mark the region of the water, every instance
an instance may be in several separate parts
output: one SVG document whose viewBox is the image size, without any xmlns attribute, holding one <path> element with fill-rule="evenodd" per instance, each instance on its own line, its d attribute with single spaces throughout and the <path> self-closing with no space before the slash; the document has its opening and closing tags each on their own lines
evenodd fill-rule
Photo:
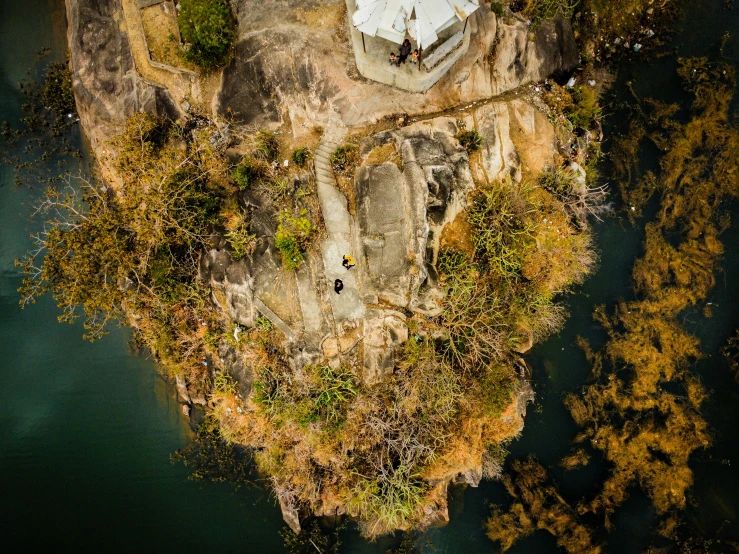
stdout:
<svg viewBox="0 0 739 554">
<path fill-rule="evenodd" d="M 228 552 L 282 552 L 280 512 L 264 489 L 252 488 L 236 492 L 228 485 L 187 481 L 188 469 L 169 463 L 169 454 L 187 443 L 191 436 L 172 393 L 150 362 L 132 354 L 126 346 L 130 336 L 126 329 L 116 329 L 95 345 L 81 341 L 81 327 L 57 324 L 55 307 L 49 297 L 21 312 L 16 291 L 21 278 L 12 261 L 30 248 L 29 233 L 38 228 L 39 221 L 29 221 L 28 214 L 41 188 L 15 188 L 11 170 L 0 168 L 0 487 L 0 523 L 4 545 L 14 551 L 53 546 L 63 551 L 144 551 L 186 549 Z M 613 218 L 596 228 L 602 256 L 601 269 L 567 303 L 572 316 L 562 333 L 538 347 L 529 355 L 538 401 L 529 411 L 523 436 L 510 446 L 512 458 L 534 453 L 546 464 L 553 464 L 568 451 L 576 429 L 562 405 L 562 395 L 579 388 L 587 377 L 588 365 L 573 340 L 583 334 L 596 344 L 604 338 L 591 319 L 592 306 L 630 296 L 630 266 L 641 251 L 641 230 Z M 727 251 L 711 300 L 714 304 L 713 319 L 687 314 L 685 324 L 700 337 L 706 357 L 694 367 L 712 394 L 703 411 L 715 430 L 715 447 L 694 457 L 695 482 L 686 518 L 701 533 L 739 541 L 739 446 L 734 438 L 739 416 L 739 389 L 718 351 L 739 324 L 739 291 L 735 285 L 739 278 L 739 224 L 723 237 Z M 61 59 L 65 50 L 63 3 L 59 0 L 0 0 L 0 120 L 18 121 L 22 97 L 17 86 L 42 46 L 53 46 L 52 59 Z M 450 525 L 427 532 L 419 539 L 425 551 L 474 554 L 494 550 L 482 527 L 491 502 L 509 502 L 506 493 L 498 483 L 483 483 L 478 489 L 454 490 L 450 498 Z M 739 34 L 739 11 L 721 11 L 721 0 L 693 4 L 681 23 L 675 46 L 680 55 L 717 55 L 719 39 L 725 31 Z M 608 537 L 609 552 L 641 552 L 649 542 L 654 515 L 646 498 L 636 490 L 614 518 L 615 529 Z M 632 80 L 639 94 L 682 101 L 674 71 L 675 57 L 650 62 L 645 55 L 638 63 L 625 63 L 616 90 L 622 93 L 624 80 Z M 606 467 L 596 462 L 583 470 L 567 473 L 552 471 L 566 499 L 574 501 L 596 489 Z M 367 544 L 351 525 L 344 534 L 345 552 L 380 553 L 396 541 L 390 538 Z M 544 553 L 557 551 L 554 540 L 542 531 L 517 544 L 511 552 Z M 723 51 L 728 59 L 739 60 L 739 41 L 734 37 Z"/>
</svg>

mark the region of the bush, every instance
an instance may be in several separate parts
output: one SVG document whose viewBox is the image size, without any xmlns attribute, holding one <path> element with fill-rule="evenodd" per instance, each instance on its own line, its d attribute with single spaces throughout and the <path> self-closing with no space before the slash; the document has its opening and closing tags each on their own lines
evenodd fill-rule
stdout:
<svg viewBox="0 0 739 554">
<path fill-rule="evenodd" d="M 50 64 L 47 70 L 44 85 L 43 94 L 45 105 L 50 107 L 56 117 L 56 124 L 63 124 L 66 120 L 64 118 L 71 114 L 76 115 L 76 108 L 72 85 L 72 75 L 67 62 L 56 62 Z"/>
<path fill-rule="evenodd" d="M 499 18 L 504 16 L 505 14 L 505 8 L 502 3 L 502 2 L 496 0 L 492 0 L 491 5 L 491 11 Z"/>
<path fill-rule="evenodd" d="M 331 163 L 335 172 L 340 173 L 350 170 L 357 165 L 359 158 L 356 146 L 350 145 L 340 145 L 333 153 L 331 157 Z"/>
<path fill-rule="evenodd" d="M 311 222 L 306 216 L 306 212 L 302 210 L 300 216 L 294 216 L 286 212 L 282 212 L 277 219 L 279 223 L 275 236 L 275 245 L 281 253 L 285 269 L 290 270 L 295 270 L 303 260 L 303 251 L 307 248 L 314 233 L 315 229 Z"/>
<path fill-rule="evenodd" d="M 580 86 L 575 86 L 571 94 L 573 102 L 565 111 L 568 119 L 575 127 L 590 128 L 594 121 L 600 117 L 600 109 L 598 105 L 597 93 L 593 87 Z"/>
<path fill-rule="evenodd" d="M 178 22 L 183 40 L 190 45 L 185 57 L 204 69 L 214 69 L 225 64 L 235 36 L 235 24 L 229 3 L 225 0 L 181 0 Z"/>
<path fill-rule="evenodd" d="M 456 137 L 469 154 L 480 149 L 483 139 L 481 135 L 475 130 L 469 131 L 460 131 L 456 136 Z"/>
<path fill-rule="evenodd" d="M 291 157 L 293 162 L 298 166 L 303 167 L 307 161 L 310 154 L 310 150 L 306 147 L 302 147 L 293 151 Z"/>
<path fill-rule="evenodd" d="M 509 180 L 480 188 L 473 193 L 473 201 L 470 207 L 469 220 L 473 227 L 473 243 L 475 247 L 475 257 L 490 270 L 502 276 L 513 276 L 519 273 L 526 253 L 533 245 L 539 206 L 532 199 L 532 186 L 525 184 L 518 186 Z"/>
<path fill-rule="evenodd" d="M 234 168 L 232 172 L 232 177 L 235 183 L 240 190 L 244 190 L 251 187 L 264 178 L 268 172 L 268 168 L 262 161 L 246 157 L 242 159 L 239 165 Z"/>
<path fill-rule="evenodd" d="M 254 153 L 255 157 L 259 159 L 272 162 L 277 160 L 279 153 L 279 142 L 274 134 L 264 130 L 260 130 L 255 138 Z"/>
<path fill-rule="evenodd" d="M 249 254 L 253 253 L 256 247 L 257 241 L 256 235 L 249 233 L 247 225 L 240 225 L 239 227 L 226 233 L 225 237 L 228 243 L 231 247 L 231 255 L 234 260 L 238 260 Z"/>
<path fill-rule="evenodd" d="M 518 380 L 514 369 L 509 366 L 503 365 L 494 365 L 487 369 L 480 380 L 480 385 L 481 395 L 479 403 L 482 414 L 488 417 L 499 417 L 503 412 L 511 403 L 517 387 Z"/>
<path fill-rule="evenodd" d="M 548 20 L 553 18 L 560 14 L 566 18 L 571 17 L 580 0 L 526 0 L 526 5 L 522 11 L 523 15 L 531 19 L 533 26 L 543 20 Z"/>
</svg>

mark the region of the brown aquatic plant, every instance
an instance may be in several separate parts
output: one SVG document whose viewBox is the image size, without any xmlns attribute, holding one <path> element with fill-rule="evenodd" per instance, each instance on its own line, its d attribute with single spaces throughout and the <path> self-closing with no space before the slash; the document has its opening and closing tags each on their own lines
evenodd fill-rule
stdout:
<svg viewBox="0 0 739 554">
<path fill-rule="evenodd" d="M 707 394 L 689 366 L 701 356 L 699 341 L 682 327 L 680 317 L 684 309 L 702 304 L 713 287 L 723 249 L 719 234 L 726 226 L 721 210 L 725 201 L 739 197 L 739 131 L 728 116 L 735 85 L 734 68 L 700 59 L 680 60 L 679 73 L 693 97 L 685 124 L 674 119 L 682 108 L 653 101 L 640 102 L 628 137 L 623 137 L 613 149 L 614 165 L 624 199 L 637 212 L 655 195 L 661 202 L 655 220 L 646 225 L 644 255 L 633 265 L 634 300 L 621 300 L 610 313 L 601 305 L 594 315 L 609 337 L 602 351 L 596 353 L 584 339 L 577 339 L 592 367 L 593 383 L 566 397 L 565 403 L 576 424 L 583 429 L 574 440 L 600 452 L 610 465 L 610 473 L 595 496 L 578 503 L 576 512 L 601 514 L 608 529 L 611 516 L 627 497 L 629 488 L 638 485 L 652 501 L 658 513 L 664 515 L 658 533 L 671 538 L 694 478 L 688 463 L 694 451 L 707 448 L 712 443 L 708 426 L 699 409 Z M 531 532 L 542 518 L 540 504 L 517 501 L 508 513 L 493 512 L 491 537 L 507 546 Z M 662 151 L 659 174 L 638 175 L 638 145 L 648 138 Z M 519 477 L 509 491 L 518 499 L 538 494 L 536 489 L 551 487 L 538 482 L 535 487 Z M 576 466 L 585 452 L 581 449 L 561 461 L 564 468 Z M 566 526 L 551 531 L 562 541 L 571 535 L 573 528 Z M 529 464 L 524 467 L 540 476 L 541 471 Z"/>
</svg>

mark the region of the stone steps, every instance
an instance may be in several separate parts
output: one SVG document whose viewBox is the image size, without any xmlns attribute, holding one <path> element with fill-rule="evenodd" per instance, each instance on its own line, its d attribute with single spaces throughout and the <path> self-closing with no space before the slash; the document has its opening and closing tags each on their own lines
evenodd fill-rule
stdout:
<svg viewBox="0 0 739 554">
<path fill-rule="evenodd" d="M 327 233 L 325 240 L 320 244 L 324 271 L 334 325 L 346 319 L 353 320 L 363 318 L 364 306 L 355 280 L 357 271 L 348 272 L 341 264 L 343 255 L 351 251 L 352 219 L 349 213 L 347 200 L 337 187 L 334 173 L 330 163 L 330 156 L 338 146 L 334 141 L 323 140 L 314 153 L 314 160 L 318 197 Z M 341 278 L 344 283 L 344 289 L 339 296 L 333 290 L 333 283 L 335 278 Z"/>
</svg>

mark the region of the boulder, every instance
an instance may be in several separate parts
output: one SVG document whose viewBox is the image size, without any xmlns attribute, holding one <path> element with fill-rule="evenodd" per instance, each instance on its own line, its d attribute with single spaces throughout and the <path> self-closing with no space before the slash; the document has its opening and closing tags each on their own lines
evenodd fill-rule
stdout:
<svg viewBox="0 0 739 554">
<path fill-rule="evenodd" d="M 372 385 L 382 382 L 387 376 L 392 374 L 395 363 L 395 353 L 397 348 L 408 340 L 408 328 L 405 322 L 405 316 L 397 312 L 390 311 L 368 310 L 363 325 L 363 351 L 364 355 L 362 375 L 363 382 L 367 385 Z"/>
<path fill-rule="evenodd" d="M 300 518 L 298 510 L 286 499 L 282 495 L 278 495 L 279 505 L 285 522 L 292 531 L 298 535 L 301 531 Z"/>
<path fill-rule="evenodd" d="M 189 405 L 191 403 L 191 399 L 188 391 L 186 383 L 183 377 L 179 374 L 175 376 L 175 381 L 178 394 L 181 400 Z"/>
</svg>

